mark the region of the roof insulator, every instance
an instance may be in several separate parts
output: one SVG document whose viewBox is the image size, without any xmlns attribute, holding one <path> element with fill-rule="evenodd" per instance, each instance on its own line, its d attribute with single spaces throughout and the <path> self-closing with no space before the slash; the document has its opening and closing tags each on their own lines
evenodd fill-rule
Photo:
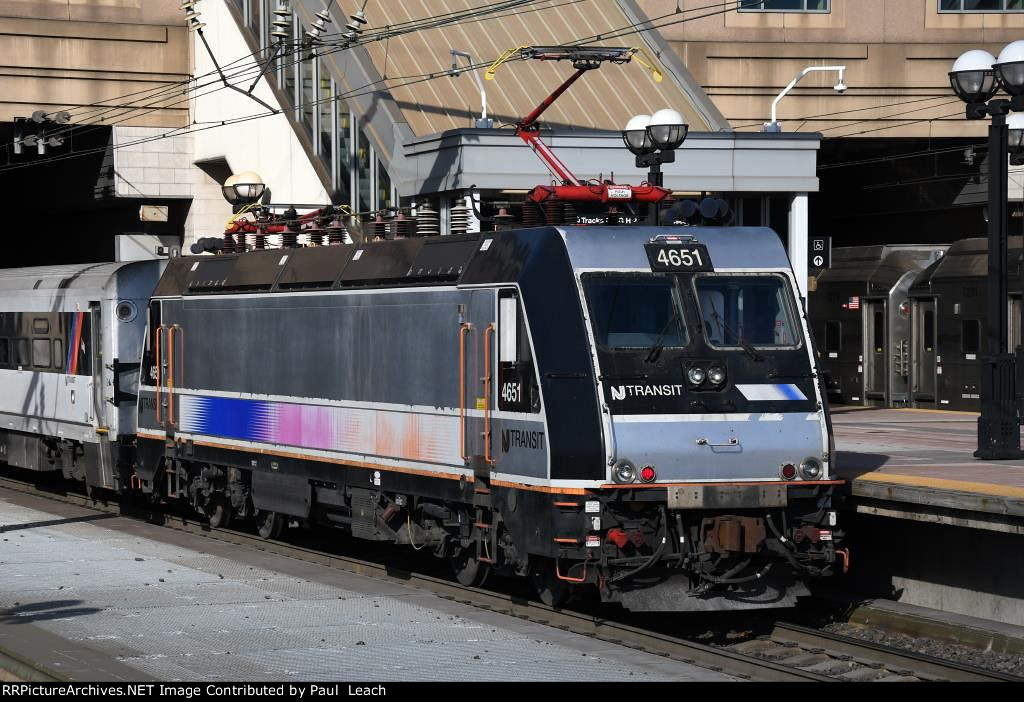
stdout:
<svg viewBox="0 0 1024 702">
<path fill-rule="evenodd" d="M 194 8 L 198 4 L 198 0 L 182 0 L 180 4 L 180 9 L 185 12 L 185 19 L 188 24 L 189 30 L 194 31 L 200 30 L 207 25 L 201 21 L 200 17 L 201 13 Z"/>
<path fill-rule="evenodd" d="M 312 41 L 315 42 L 319 40 L 321 34 L 325 31 L 327 23 L 331 22 L 331 16 L 325 7 L 323 10 L 316 14 L 317 19 L 315 20 L 311 29 L 306 32 L 306 36 Z"/>
<path fill-rule="evenodd" d="M 273 38 L 283 42 L 289 39 L 292 34 L 292 14 L 287 2 L 287 0 L 280 0 L 280 3 L 273 13 L 275 17 L 271 24 L 273 28 L 270 34 Z"/>
<path fill-rule="evenodd" d="M 361 33 L 363 31 L 362 26 L 368 24 L 364 12 L 361 8 L 357 13 L 350 16 L 351 21 L 346 26 L 346 28 L 357 34 Z"/>
</svg>

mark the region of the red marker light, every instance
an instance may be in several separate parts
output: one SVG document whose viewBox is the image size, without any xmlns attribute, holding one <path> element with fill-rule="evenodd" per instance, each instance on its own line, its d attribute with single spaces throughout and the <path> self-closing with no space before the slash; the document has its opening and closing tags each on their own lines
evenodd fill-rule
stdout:
<svg viewBox="0 0 1024 702">
<path fill-rule="evenodd" d="M 629 540 L 627 534 L 622 529 L 616 528 L 608 530 L 607 539 L 616 545 L 620 549 L 625 547 Z"/>
<path fill-rule="evenodd" d="M 796 478 L 797 472 L 796 467 L 792 464 L 785 464 L 781 470 L 781 474 L 783 478 L 787 480 L 792 480 Z"/>
<path fill-rule="evenodd" d="M 654 481 L 657 477 L 655 469 L 651 466 L 646 466 L 641 469 L 640 474 L 640 478 L 642 482 L 646 483 L 650 483 Z"/>
</svg>

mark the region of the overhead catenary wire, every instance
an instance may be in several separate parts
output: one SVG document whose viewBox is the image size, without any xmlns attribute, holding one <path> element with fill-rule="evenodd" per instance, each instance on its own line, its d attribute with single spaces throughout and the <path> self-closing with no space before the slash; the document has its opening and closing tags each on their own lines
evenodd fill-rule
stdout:
<svg viewBox="0 0 1024 702">
<path fill-rule="evenodd" d="M 819 171 L 864 165 L 915 158 L 959 152 L 970 150 L 980 153 L 988 149 L 987 141 L 932 149 L 921 150 L 904 154 L 898 154 L 826 164 L 818 166 Z"/>
<path fill-rule="evenodd" d="M 864 107 L 844 109 L 826 113 L 788 118 L 784 121 L 791 122 L 799 122 L 804 123 L 811 120 L 822 119 L 829 117 L 838 117 L 842 115 L 851 114 L 873 110 L 879 110 L 938 100 L 944 100 L 949 101 L 949 95 L 936 95 L 923 98 L 919 98 L 882 105 L 873 105 Z M 732 126 L 734 130 L 763 126 L 764 122 L 750 122 Z"/>
<path fill-rule="evenodd" d="M 185 94 L 200 89 L 206 85 L 188 86 L 203 79 L 217 75 L 218 71 L 214 69 L 200 76 L 191 76 L 187 79 L 109 98 L 87 105 L 65 108 L 80 124 L 70 125 L 53 133 L 66 132 L 81 126 L 82 119 L 106 114 L 120 110 L 125 112 L 154 106 L 167 110 L 169 106 L 156 106 L 156 100 L 169 99 L 180 93 Z M 480 21 L 513 5 L 524 6 L 547 2 L 550 6 L 524 10 L 530 12 L 582 2 L 587 0 L 567 0 L 555 5 L 556 0 L 511 0 L 496 6 L 492 3 L 443 14 L 449 18 L 438 23 L 434 17 L 428 18 L 432 23 L 430 28 L 460 24 L 464 22 Z M 234 68 L 239 71 L 230 76 L 238 78 L 249 75 L 263 67 L 263 57 L 247 65 L 236 66 L 241 62 L 272 50 L 274 44 L 226 63 L 222 68 Z M 331 51 L 352 48 L 387 40 L 395 34 L 379 29 L 370 36 L 342 47 L 331 47 Z M 106 105 L 111 101 L 140 96 L 151 102 L 145 105 L 131 104 Z M 301 42 L 288 42 L 289 49 L 282 57 L 292 54 L 300 54 L 305 48 Z M 282 67 L 292 66 L 299 61 L 292 61 Z M 418 31 L 414 28 L 401 32 Z"/>
<path fill-rule="evenodd" d="M 556 0 L 508 0 L 503 3 L 478 6 L 390 26 L 398 29 L 394 31 L 382 30 L 372 33 L 372 37 L 350 44 L 343 48 L 352 48 L 414 31 L 463 23 L 469 21 L 479 21 L 483 18 L 513 7 L 519 8 L 514 12 L 489 18 L 494 19 L 502 17 L 544 10 L 580 2 L 582 0 L 566 0 L 561 3 L 552 5 Z M 127 105 L 105 106 L 98 114 L 105 114 L 119 110 L 128 113 L 151 107 L 145 114 L 179 105 L 182 101 L 168 105 L 158 105 L 157 100 L 169 99 L 185 85 L 184 95 L 200 89 L 206 85 L 197 85 L 191 89 L 187 87 L 190 83 L 198 82 L 199 78 L 210 77 L 219 73 L 214 69 L 199 77 L 191 77 L 187 80 L 159 88 L 137 91 L 136 94 L 152 93 L 146 98 L 151 101 L 145 105 Z M 242 66 L 240 72 L 232 74 L 233 78 L 244 76 L 263 66 L 259 60 L 250 65 Z M 700 11 L 704 9 L 721 7 L 723 3 L 717 2 L 712 4 L 671 13 L 660 17 L 672 16 L 676 14 Z M 273 47 L 268 47 L 231 62 L 228 67 L 264 52 Z M 60 136 L 71 131 L 81 125 L 73 125 L 53 132 L 53 136 Z M 300 42 L 289 52 L 299 54 L 303 49 Z M 534 5 L 539 3 L 549 3 L 544 7 L 525 9 L 529 5 Z M 88 113 L 79 113 L 75 115 L 80 122 L 83 115 Z M 108 126 L 112 123 L 105 120 L 104 126 Z M 118 98 L 108 98 L 105 102 Z M 133 119 L 141 115 L 133 114 Z M 284 66 L 295 65 L 293 62 Z M 94 114 L 99 110 L 92 110 Z"/>
<path fill-rule="evenodd" d="M 386 25 L 384 29 L 366 33 L 370 35 L 343 48 L 354 48 L 381 41 L 406 33 L 445 26 L 481 21 L 485 18 L 494 19 L 547 10 L 588 1 L 580 0 L 510 0 L 497 6 L 493 3 L 446 13 L 428 18 L 423 18 L 393 25 Z M 145 99 L 153 99 L 160 96 L 176 94 L 180 89 L 185 88 L 191 83 L 218 74 L 215 69 L 200 76 L 191 77 L 185 80 L 106 99 L 90 105 L 69 108 L 64 111 L 93 108 L 94 112 L 100 109 L 107 111 L 137 109 L 137 105 L 124 105 L 106 106 L 104 103 L 141 94 L 154 93 Z M 684 10 L 678 10 L 640 24 L 646 24 L 666 17 L 714 8 L 721 8 L 725 3 L 720 0 L 711 4 Z M 252 58 L 273 48 L 273 44 L 228 63 L 225 67 L 232 66 L 244 60 Z M 250 65 L 240 67 L 246 71 L 253 71 L 262 65 L 260 60 Z M 301 43 L 296 43 L 289 53 L 297 53 L 303 50 Z M 521 7 L 515 11 L 502 14 L 496 14 L 508 9 L 508 5 Z M 530 8 L 525 6 L 547 2 L 546 6 Z M 80 122 L 84 113 L 74 113 Z M 745 2 L 755 2 L 755 0 L 738 0 L 741 4 Z M 388 27 L 397 28 L 396 32 L 387 31 Z M 578 38 L 571 43 L 580 43 Z M 410 29 L 407 25 L 417 25 Z"/>
<path fill-rule="evenodd" d="M 736 11 L 745 3 L 753 5 L 756 0 L 723 0 L 711 4 L 670 13 L 615 29 L 566 42 L 566 45 L 578 45 L 588 41 L 608 39 L 640 33 Z M 171 129 L 167 132 L 112 146 L 105 146 L 28 162 L 0 167 L 0 172 L 41 165 L 111 149 L 116 150 L 159 139 L 243 123 L 284 113 L 284 109 L 274 109 L 273 111 Z M 401 78 L 411 78 L 406 82 L 384 86 L 387 91 L 448 76 L 450 71 L 446 68 L 414 76 L 393 77 L 385 80 L 376 80 L 351 91 L 339 93 L 324 100 L 314 100 L 304 105 L 315 106 L 328 102 L 358 97 L 378 91 L 377 85 Z M 463 67 L 463 71 L 474 70 L 490 65 L 492 61 L 485 61 L 473 66 Z M 371 42 L 385 39 L 383 33 L 375 33 Z M 689 14 L 717 7 L 713 12 L 697 15 Z M 659 21 L 669 17 L 676 18 L 658 25 Z M 319 55 L 325 55 L 339 49 L 332 48 Z M 523 4 L 535 3 L 539 0 L 523 0 Z M 212 92 L 227 88 L 219 84 Z M 688 15 L 681 18 L 675 16 L 679 14 Z"/>
<path fill-rule="evenodd" d="M 281 114 L 286 110 L 276 109 L 272 112 L 263 112 L 207 123 L 171 128 L 166 132 L 136 139 L 112 146 L 107 145 L 33 161 L 0 167 L 0 173 L 57 162 L 73 158 L 120 149 L 178 136 L 205 131 L 216 128 L 235 125 Z M 334 95 L 329 98 L 309 102 L 310 106 L 368 95 L 379 91 L 374 86 L 381 81 L 377 80 L 366 84 L 354 90 Z M 398 88 L 448 76 L 448 68 L 430 73 L 402 77 L 410 79 L 390 87 Z M 475 70 L 488 66 L 491 62 L 482 62 L 465 68 L 465 70 Z"/>
</svg>

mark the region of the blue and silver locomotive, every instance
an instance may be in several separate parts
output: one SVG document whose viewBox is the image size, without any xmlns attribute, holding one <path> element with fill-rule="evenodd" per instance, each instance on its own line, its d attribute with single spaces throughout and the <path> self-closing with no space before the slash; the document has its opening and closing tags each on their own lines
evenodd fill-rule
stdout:
<svg viewBox="0 0 1024 702">
<path fill-rule="evenodd" d="M 272 539 L 288 525 L 330 524 L 362 539 L 411 545 L 450 560 L 460 581 L 479 585 L 491 573 L 531 577 L 542 599 L 555 604 L 582 587 L 596 588 L 603 600 L 642 612 L 787 607 L 807 592 L 807 580 L 841 571 L 845 559 L 836 525 L 834 451 L 809 333 L 786 255 L 775 232 L 754 228 L 550 227 L 348 245 L 298 247 L 171 259 L 146 307 L 133 460 L 120 462 L 119 489 L 145 492 L 155 500 L 187 501 L 219 527 L 234 519 L 253 518 L 261 534 Z"/>
</svg>

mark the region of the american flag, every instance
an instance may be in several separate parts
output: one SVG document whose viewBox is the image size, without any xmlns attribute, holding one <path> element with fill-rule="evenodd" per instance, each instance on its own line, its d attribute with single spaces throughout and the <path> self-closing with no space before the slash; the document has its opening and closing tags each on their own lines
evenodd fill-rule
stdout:
<svg viewBox="0 0 1024 702">
<path fill-rule="evenodd" d="M 859 310 L 861 305 L 859 296 L 851 296 L 847 304 L 842 305 L 843 309 L 854 310 Z"/>
</svg>

